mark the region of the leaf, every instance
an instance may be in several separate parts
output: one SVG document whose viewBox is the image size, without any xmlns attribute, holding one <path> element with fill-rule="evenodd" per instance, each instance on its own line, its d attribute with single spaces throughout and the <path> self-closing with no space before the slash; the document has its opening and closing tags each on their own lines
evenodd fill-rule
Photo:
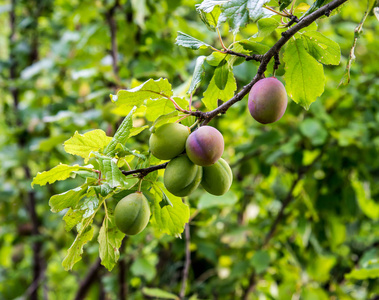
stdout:
<svg viewBox="0 0 379 300">
<path fill-rule="evenodd" d="M 161 231 L 170 235 L 177 236 L 183 232 L 185 224 L 189 221 L 189 209 L 188 205 L 184 204 L 181 198 L 175 196 L 168 192 L 162 184 L 158 182 L 154 184 L 154 186 L 159 185 L 158 191 L 155 189 L 151 190 L 155 195 L 152 218 L 150 223 Z M 173 206 L 167 205 L 162 208 L 160 204 L 162 197 L 160 190 L 164 191 L 165 194 L 169 199 Z"/>
<path fill-rule="evenodd" d="M 175 44 L 181 46 L 195 50 L 199 49 L 208 48 L 208 47 L 211 48 L 211 46 L 191 36 L 180 31 L 178 31 L 178 36 L 177 36 Z"/>
<path fill-rule="evenodd" d="M 313 56 L 317 61 L 323 64 L 330 65 L 339 65 L 341 57 L 341 53 L 340 46 L 335 42 L 316 31 L 307 31 L 302 34 L 302 38 L 304 43 L 305 48 L 309 54 Z"/>
<path fill-rule="evenodd" d="M 373 10 L 374 14 L 379 22 L 379 7 L 375 7 Z"/>
<path fill-rule="evenodd" d="M 215 31 L 218 24 L 218 21 L 221 11 L 219 7 L 213 7 L 213 9 L 211 11 L 207 12 L 201 9 L 199 9 L 200 5 L 195 5 L 196 7 L 196 9 L 199 14 L 200 18 L 210 31 Z"/>
<path fill-rule="evenodd" d="M 71 166 L 63 164 L 61 164 L 48 171 L 45 171 L 41 173 L 39 172 L 34 178 L 31 184 L 32 188 L 35 184 L 42 185 L 40 186 L 45 185 L 48 183 L 52 184 L 56 181 L 60 180 L 64 180 L 70 177 L 71 173 L 75 171 L 82 170 L 87 170 L 87 168 L 86 167 L 82 167 L 78 165 Z"/>
<path fill-rule="evenodd" d="M 125 234 L 118 230 L 118 229 L 115 225 L 114 217 L 109 210 L 105 218 L 101 228 L 99 232 L 98 240 L 99 244 L 99 255 L 101 259 L 101 264 L 107 268 L 109 272 L 114 268 L 120 256 L 119 248 L 120 248 L 123 239 Z"/>
<path fill-rule="evenodd" d="M 150 121 L 155 121 L 159 116 L 168 114 L 174 111 L 176 111 L 174 104 L 168 99 L 162 99 L 158 100 L 148 100 L 146 104 L 147 109 L 146 110 L 146 118 Z M 188 101 L 182 98 L 176 97 L 172 98 L 180 107 L 184 108 L 188 106 Z"/>
<path fill-rule="evenodd" d="M 142 289 L 142 293 L 146 296 L 156 298 L 164 299 L 168 299 L 179 300 L 179 297 L 173 294 L 157 288 L 149 288 L 145 287 Z"/>
<path fill-rule="evenodd" d="M 80 210 L 73 210 L 71 207 L 67 212 L 63 218 L 63 219 L 65 222 L 66 223 L 65 230 L 68 231 L 72 230 L 82 219 L 84 214 L 84 211 Z"/>
<path fill-rule="evenodd" d="M 92 239 L 94 231 L 93 227 L 91 226 L 92 222 L 92 217 L 89 222 L 86 220 L 82 221 L 84 222 L 81 231 L 79 232 L 70 248 L 69 248 L 66 256 L 62 263 L 62 265 L 66 271 L 72 269 L 73 265 L 77 262 L 81 260 L 81 256 L 83 252 L 83 247 L 86 243 Z"/>
<path fill-rule="evenodd" d="M 356 198 L 359 206 L 363 213 L 368 217 L 374 220 L 378 220 L 379 218 L 379 204 L 376 203 L 371 197 L 370 192 L 370 188 L 368 184 L 369 183 L 363 183 L 357 180 L 356 175 L 356 173 L 352 178 L 352 186 L 355 192 Z"/>
<path fill-rule="evenodd" d="M 300 123 L 300 129 L 301 133 L 309 139 L 312 144 L 312 145 L 316 146 L 324 144 L 328 136 L 328 132 L 327 131 L 324 127 L 321 122 L 315 119 L 307 119 Z"/>
<path fill-rule="evenodd" d="M 349 273 L 345 275 L 345 278 L 348 279 L 363 280 L 370 279 L 374 279 L 379 278 L 379 268 L 374 268 L 370 269 L 355 269 L 353 270 Z"/>
<path fill-rule="evenodd" d="M 226 84 L 224 90 L 220 90 L 216 84 L 215 81 L 215 74 L 212 78 L 207 89 L 204 93 L 203 96 L 202 101 L 205 105 L 207 109 L 212 110 L 216 108 L 217 108 L 218 99 L 219 100 L 226 101 L 233 97 L 236 89 L 237 88 L 235 79 L 232 71 L 230 69 L 228 72 L 228 79 Z"/>
<path fill-rule="evenodd" d="M 164 115 L 161 115 L 155 120 L 150 129 L 150 132 L 154 132 L 154 130 L 155 128 L 160 126 L 168 122 L 170 119 L 178 116 L 178 111 L 174 111 Z"/>
<path fill-rule="evenodd" d="M 80 156 L 86 159 L 85 162 L 87 162 L 89 156 L 92 151 L 98 151 L 108 145 L 112 138 L 107 136 L 103 130 L 98 129 L 94 130 L 88 132 L 84 134 L 80 134 L 76 131 L 73 137 L 72 137 L 64 143 L 64 148 L 67 153 Z"/>
<path fill-rule="evenodd" d="M 111 188 L 120 187 L 124 187 L 128 184 L 125 180 L 125 177 L 120 170 L 117 165 L 116 162 L 111 159 L 105 159 L 98 159 L 99 161 L 99 167 L 102 174 L 102 178 L 104 178 Z"/>
<path fill-rule="evenodd" d="M 240 27 L 245 27 L 249 20 L 249 12 L 247 8 L 249 0 L 230 0 L 221 7 L 221 13 L 219 17 L 218 23 L 220 24 L 226 22 L 228 22 L 234 35 L 236 35 L 239 31 Z"/>
<path fill-rule="evenodd" d="M 121 145 L 125 145 L 126 142 L 129 137 L 130 133 L 130 131 L 133 126 L 132 118 L 136 108 L 133 108 L 125 118 L 117 130 L 113 138 L 109 144 L 108 144 L 104 150 L 104 154 L 110 156 L 112 156 L 115 152 L 116 147 L 119 142 Z"/>
<path fill-rule="evenodd" d="M 160 99 L 166 97 L 170 97 L 173 95 L 172 88 L 170 84 L 167 79 L 161 78 L 157 80 L 150 79 L 145 82 L 139 86 L 129 90 L 119 90 L 116 95 L 110 95 L 112 101 L 116 103 L 116 105 L 121 107 L 126 110 L 131 109 L 135 106 L 140 107 L 146 100 L 151 99 Z"/>
<path fill-rule="evenodd" d="M 215 7 L 219 5 L 222 5 L 228 2 L 230 0 L 204 0 L 201 4 L 197 5 L 196 8 L 205 12 L 208 13 L 212 12 Z"/>
<path fill-rule="evenodd" d="M 199 56 L 196 61 L 196 63 L 193 74 L 191 83 L 187 93 L 190 94 L 192 94 L 197 88 L 201 82 L 204 76 L 205 69 L 204 64 L 204 62 L 206 58 L 206 56 Z"/>
<path fill-rule="evenodd" d="M 206 193 L 203 194 L 200 198 L 197 207 L 200 210 L 207 209 L 213 207 L 218 207 L 231 206 L 235 204 L 238 200 L 237 196 L 232 191 L 228 191 L 227 193 L 221 196 L 216 196 Z"/>
<path fill-rule="evenodd" d="M 270 263 L 270 258 L 269 254 L 265 251 L 261 250 L 262 251 L 256 251 L 251 260 L 251 263 L 257 273 L 259 274 L 266 270 Z"/>
<path fill-rule="evenodd" d="M 216 85 L 220 90 L 224 90 L 228 80 L 229 72 L 231 72 L 226 61 L 227 60 L 222 60 L 219 65 L 216 69 L 214 73 L 214 80 Z"/>
<path fill-rule="evenodd" d="M 66 192 L 52 196 L 49 201 L 49 205 L 51 209 L 51 211 L 56 213 L 57 212 L 61 211 L 66 208 L 70 208 L 75 207 L 80 200 L 84 197 L 87 192 L 88 187 L 89 183 L 87 183 L 74 189 L 66 191 Z"/>
<path fill-rule="evenodd" d="M 254 36 L 262 37 L 263 38 L 269 36 L 272 32 L 276 30 L 280 24 L 281 23 L 274 18 L 266 18 L 258 20 L 257 24 L 258 26 L 258 34 Z"/>
<path fill-rule="evenodd" d="M 250 0 L 248 1 L 248 5 L 247 7 L 249 11 L 249 15 L 250 19 L 254 22 L 256 22 L 260 19 L 264 18 L 268 18 L 275 14 L 274 13 L 264 8 L 263 5 L 269 2 L 271 0 Z"/>
<path fill-rule="evenodd" d="M 130 138 L 139 134 L 150 126 L 146 125 L 145 126 L 139 127 L 135 127 L 131 128 L 130 132 L 129 137 Z"/>
<path fill-rule="evenodd" d="M 290 5 L 292 1 L 295 1 L 293 0 L 280 0 L 279 2 L 280 6 L 279 7 L 280 11 L 281 11 L 287 7 L 289 6 L 289 3 Z"/>
<path fill-rule="evenodd" d="M 302 106 L 306 109 L 323 93 L 325 80 L 323 69 L 323 66 L 316 61 L 312 56 L 307 53 L 301 39 L 292 40 L 292 38 L 289 42 L 284 54 L 285 69 L 286 71 L 285 76 L 287 92 L 294 101 Z"/>
<path fill-rule="evenodd" d="M 244 49 L 253 53 L 254 54 L 262 54 L 266 53 L 269 49 L 269 47 L 265 45 L 258 42 L 246 39 L 247 40 L 242 40 L 238 42 Z"/>
</svg>

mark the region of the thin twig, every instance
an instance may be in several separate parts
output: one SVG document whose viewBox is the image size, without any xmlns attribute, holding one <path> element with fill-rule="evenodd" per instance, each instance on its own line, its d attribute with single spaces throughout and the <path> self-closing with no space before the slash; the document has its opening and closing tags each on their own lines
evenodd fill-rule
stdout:
<svg viewBox="0 0 379 300">
<path fill-rule="evenodd" d="M 182 282 L 180 294 L 180 299 L 184 299 L 187 284 L 190 266 L 191 262 L 190 243 L 190 230 L 189 223 L 187 223 L 185 227 L 185 262 L 182 277 Z"/>
<path fill-rule="evenodd" d="M 157 170 L 166 168 L 168 162 L 162 164 L 153 166 L 146 168 L 133 170 L 129 171 L 124 171 L 123 169 L 122 173 L 126 176 L 133 174 L 140 174 L 139 178 L 140 177 L 144 177 L 148 174 L 152 172 Z"/>
</svg>

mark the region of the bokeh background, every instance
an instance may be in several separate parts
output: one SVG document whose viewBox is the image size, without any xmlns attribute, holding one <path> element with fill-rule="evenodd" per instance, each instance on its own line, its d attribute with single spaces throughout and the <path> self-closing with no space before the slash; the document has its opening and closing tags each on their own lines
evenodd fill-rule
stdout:
<svg viewBox="0 0 379 300">
<path fill-rule="evenodd" d="M 30 184 L 33 176 L 60 163 L 73 164 L 83 162 L 64 152 L 62 144 L 77 131 L 82 133 L 99 127 L 112 136 L 122 119 L 108 97 L 119 88 L 131 88 L 150 78 L 167 77 L 179 94 L 184 93 L 190 82 L 196 57 L 201 54 L 208 55 L 208 51 L 193 51 L 174 45 L 177 30 L 182 31 L 219 47 L 217 35 L 206 30 L 195 10 L 196 0 L 122 0 L 118 1 L 68 0 L 0 0 L 0 299 L 119 299 L 123 293 L 127 299 L 146 299 L 143 288 L 157 288 L 179 295 L 185 252 L 185 240 L 164 235 L 148 227 L 143 233 L 124 241 L 120 263 L 111 273 L 99 264 L 96 238 L 86 246 L 82 261 L 76 264 L 72 272 L 64 271 L 61 263 L 74 238 L 74 234 L 65 232 L 62 214 L 54 214 L 49 210 L 48 201 L 51 196 L 77 186 L 76 178 L 32 190 Z M 187 293 L 189 299 L 302 299 L 309 300 L 344 299 L 379 299 L 379 285 L 379 21 L 370 12 L 356 49 L 356 59 L 351 70 L 351 84 L 338 87 L 346 66 L 356 27 L 365 12 L 367 1 L 349 1 L 335 16 L 318 21 L 319 31 L 340 44 L 343 56 L 340 67 L 325 67 L 327 81 L 324 94 L 306 111 L 291 101 L 285 116 L 275 124 L 264 126 L 254 121 L 248 113 L 245 100 L 238 103 L 211 124 L 223 133 L 226 145 L 224 157 L 233 167 L 234 179 L 231 193 L 215 202 L 208 199 L 204 191 L 199 190 L 189 198 L 193 219 L 190 226 L 191 265 Z M 234 68 L 239 88 L 251 80 L 257 69 L 256 62 L 247 62 Z M 148 129 L 129 141 L 128 148 L 147 151 Z M 240 32 L 240 37 L 248 37 L 257 32 L 256 26 L 251 24 Z M 283 204 L 288 203 L 273 234 L 268 235 Z M 210 79 L 207 74 L 194 99 L 198 102 Z M 227 27 L 223 27 L 222 33 L 228 45 L 234 40 Z M 280 37 L 277 32 L 263 40 L 265 44 L 272 45 Z M 147 122 L 142 116 L 134 120 L 137 126 Z"/>
</svg>

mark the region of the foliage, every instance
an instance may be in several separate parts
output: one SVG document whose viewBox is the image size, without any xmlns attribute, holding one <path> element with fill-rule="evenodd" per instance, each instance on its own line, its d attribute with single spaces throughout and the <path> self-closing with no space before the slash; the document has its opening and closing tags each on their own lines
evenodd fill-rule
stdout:
<svg viewBox="0 0 379 300">
<path fill-rule="evenodd" d="M 99 283 L 88 288 L 88 300 L 104 293 L 111 299 L 118 299 L 118 291 L 125 282 L 131 299 L 142 299 L 146 296 L 177 300 L 181 287 L 181 280 L 186 244 L 192 254 L 186 294 L 191 299 L 259 299 L 290 299 L 294 296 L 304 299 L 369 299 L 378 294 L 378 162 L 378 52 L 379 42 L 375 37 L 379 24 L 374 15 L 369 13 L 355 51 L 356 59 L 350 70 L 351 84 L 337 89 L 349 58 L 355 27 L 361 20 L 367 8 L 366 1 L 347 2 L 332 18 L 323 18 L 295 34 L 280 52 L 278 70 L 273 58 L 268 65 L 264 76 L 275 75 L 285 83 L 288 95 L 293 99 L 280 122 L 264 126 L 254 122 L 247 111 L 247 97 L 231 106 L 227 113 L 213 119 L 211 125 L 223 133 L 225 144 L 224 157 L 232 166 L 234 180 L 231 190 L 223 196 L 211 196 L 200 188 L 183 201 L 169 193 L 162 184 L 163 169 L 148 173 L 142 178 L 125 175 L 129 168 L 140 169 L 161 164 L 148 151 L 149 128 L 176 121 L 193 111 L 189 105 L 190 97 L 194 107 L 203 111 L 211 111 L 230 99 L 256 76 L 259 64 L 255 59 L 245 61 L 245 56 L 262 55 L 274 45 L 286 28 L 279 28 L 281 18 L 262 6 L 268 5 L 282 12 L 291 9 L 292 1 L 221 0 L 187 1 L 42 1 L 15 1 L 16 7 L 0 1 L 0 24 L 6 30 L 0 36 L 4 48 L 0 55 L 1 88 L 3 96 L 0 109 L 0 213 L 3 222 L 0 231 L 0 299 L 11 299 L 35 294 L 30 287 L 33 280 L 38 280 L 48 295 L 57 299 L 74 298 L 82 280 L 95 264 Z M 114 225 L 113 210 L 119 200 L 138 189 L 138 184 L 150 202 L 152 214 L 148 227 L 139 235 L 125 238 Z M 294 13 L 300 20 L 326 3 L 318 0 L 295 4 Z M 190 219 L 191 240 L 182 232 Z M 30 276 L 36 265 L 44 279 Z M 278 215 L 282 216 L 271 237 L 269 233 Z M 111 273 L 96 265 L 99 255 L 102 263 Z M 119 279 L 124 271 L 128 274 L 124 282 Z M 195 123 L 192 116 L 182 122 Z M 226 49 L 242 55 L 229 54 Z"/>
</svg>

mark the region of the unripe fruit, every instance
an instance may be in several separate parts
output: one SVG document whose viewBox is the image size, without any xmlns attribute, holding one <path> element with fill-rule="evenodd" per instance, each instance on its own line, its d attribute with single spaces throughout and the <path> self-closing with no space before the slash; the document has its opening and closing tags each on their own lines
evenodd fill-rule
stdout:
<svg viewBox="0 0 379 300">
<path fill-rule="evenodd" d="M 219 196 L 225 194 L 229 189 L 232 183 L 233 177 L 232 171 L 229 165 L 224 159 L 220 158 L 213 166 L 203 167 L 203 175 L 202 179 L 201 184 L 206 191 L 211 194 Z"/>
<path fill-rule="evenodd" d="M 115 223 L 119 230 L 128 235 L 134 235 L 140 233 L 147 225 L 149 221 L 150 215 L 150 207 L 148 202 L 145 196 L 141 192 L 137 192 L 129 195 L 120 200 L 116 206 L 114 211 Z"/>
<path fill-rule="evenodd" d="M 186 152 L 190 160 L 194 163 L 201 166 L 209 166 L 213 164 L 220 158 L 223 153 L 224 149 L 224 140 L 222 134 L 216 129 L 212 127 L 208 126 L 204 126 L 197 129 L 197 130 L 190 134 L 186 142 Z"/>
<path fill-rule="evenodd" d="M 279 80 L 274 77 L 266 78 L 259 81 L 253 86 L 249 94 L 248 106 L 250 113 L 254 119 L 260 123 L 265 124 L 272 123 L 280 119 L 283 115 L 286 109 L 287 105 L 287 94 L 284 86 Z"/>
<path fill-rule="evenodd" d="M 202 168 L 199 166 L 192 163 L 187 156 L 179 156 L 179 157 L 172 159 L 168 164 L 165 170 L 164 175 L 164 184 L 168 191 L 175 195 L 179 197 L 183 197 L 188 195 L 194 191 L 199 185 L 201 181 L 202 175 Z"/>
<path fill-rule="evenodd" d="M 185 144 L 190 132 L 189 128 L 180 124 L 176 123 L 167 123 L 157 128 L 155 132 L 151 134 L 149 142 L 149 147 L 153 155 L 158 158 L 164 160 L 168 160 L 173 158 L 177 156 L 183 152 L 185 148 Z"/>
</svg>

